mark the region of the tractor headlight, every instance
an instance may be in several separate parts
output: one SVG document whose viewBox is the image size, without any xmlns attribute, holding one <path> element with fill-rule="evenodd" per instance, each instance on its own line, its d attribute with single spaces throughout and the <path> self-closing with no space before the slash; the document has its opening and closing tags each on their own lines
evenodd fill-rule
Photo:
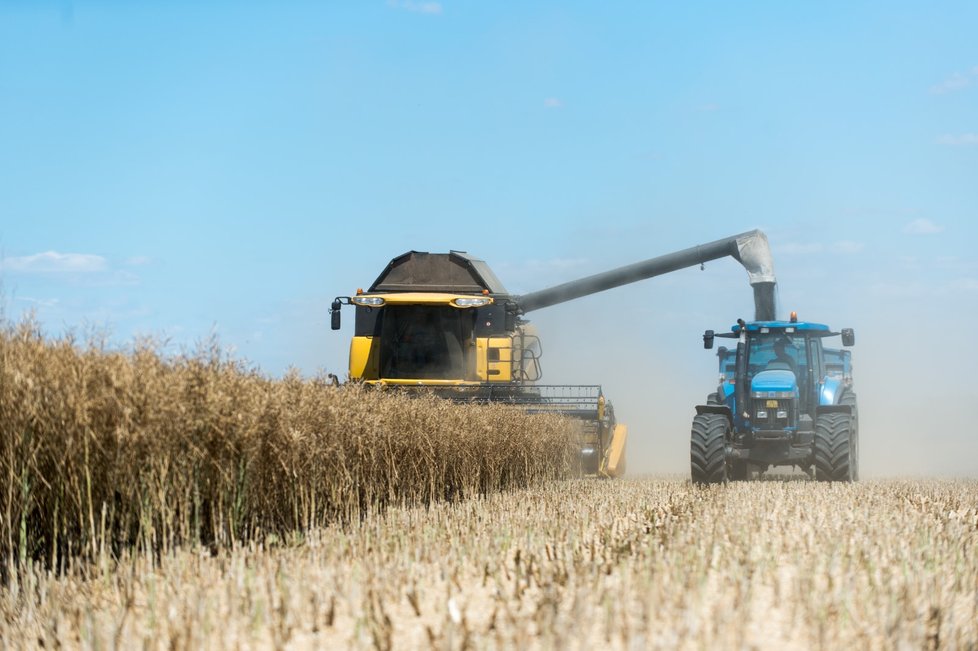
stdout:
<svg viewBox="0 0 978 651">
<path fill-rule="evenodd" d="M 764 420 L 768 418 L 768 412 L 765 410 L 758 410 L 757 413 L 757 418 L 761 420 Z"/>
<path fill-rule="evenodd" d="M 776 418 L 782 420 L 787 419 L 789 413 L 785 410 L 778 410 L 776 413 Z"/>
<path fill-rule="evenodd" d="M 752 398 L 763 399 L 791 399 L 795 397 L 795 391 L 752 391 Z"/>
<path fill-rule="evenodd" d="M 363 306 L 376 307 L 384 305 L 386 299 L 376 296 L 356 296 L 351 298 L 351 302 L 359 306 Z"/>
</svg>

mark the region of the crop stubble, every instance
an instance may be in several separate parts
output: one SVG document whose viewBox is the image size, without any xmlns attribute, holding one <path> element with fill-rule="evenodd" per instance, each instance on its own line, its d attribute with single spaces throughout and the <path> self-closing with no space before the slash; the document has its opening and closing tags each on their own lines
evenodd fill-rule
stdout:
<svg viewBox="0 0 978 651">
<path fill-rule="evenodd" d="M 59 578 L 39 571 L 25 573 L 17 590 L 2 593 L 0 635 L 15 644 L 35 640 L 92 648 L 118 643 L 127 648 L 148 642 L 151 648 L 874 648 L 974 648 L 978 638 L 978 483 L 971 481 L 881 481 L 847 485 L 784 481 L 764 481 L 701 489 L 683 480 L 632 479 L 623 481 L 573 480 L 456 503 L 392 509 L 348 526 L 320 528 L 296 546 L 253 545 L 213 556 L 181 548 L 155 561 L 138 554 Z"/>
</svg>

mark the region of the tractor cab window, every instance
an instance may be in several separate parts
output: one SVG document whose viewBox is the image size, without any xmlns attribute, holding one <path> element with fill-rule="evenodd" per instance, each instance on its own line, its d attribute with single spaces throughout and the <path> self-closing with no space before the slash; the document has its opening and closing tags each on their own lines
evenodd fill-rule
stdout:
<svg viewBox="0 0 978 651">
<path fill-rule="evenodd" d="M 448 306 L 404 305 L 393 305 L 384 308 L 383 319 L 380 329 L 380 359 L 381 377 L 396 379 L 435 379 L 458 380 L 468 379 L 474 372 L 474 340 L 475 310 L 463 310 Z"/>
<path fill-rule="evenodd" d="M 751 378 L 758 373 L 767 370 L 785 370 L 792 371 L 800 383 L 804 377 L 808 364 L 805 337 L 800 335 L 777 332 L 752 335 L 749 341 L 748 360 L 748 372 Z"/>
</svg>

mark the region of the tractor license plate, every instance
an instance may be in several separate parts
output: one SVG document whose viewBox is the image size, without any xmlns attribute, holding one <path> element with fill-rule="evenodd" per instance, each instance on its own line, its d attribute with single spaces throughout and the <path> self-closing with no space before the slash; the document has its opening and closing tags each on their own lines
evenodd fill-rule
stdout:
<svg viewBox="0 0 978 651">
<path fill-rule="evenodd" d="M 766 404 L 767 408 L 777 408 L 778 406 L 778 401 L 776 400 L 770 399 L 766 401 Z"/>
</svg>

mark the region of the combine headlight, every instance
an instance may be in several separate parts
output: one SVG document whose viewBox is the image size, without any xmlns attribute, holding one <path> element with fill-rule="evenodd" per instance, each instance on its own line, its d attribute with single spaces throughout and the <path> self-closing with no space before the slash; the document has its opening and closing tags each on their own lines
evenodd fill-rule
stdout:
<svg viewBox="0 0 978 651">
<path fill-rule="evenodd" d="M 478 307 L 484 306 L 489 304 L 492 302 L 492 298 L 488 297 L 464 297 L 462 298 L 457 298 L 452 301 L 452 304 L 459 308 Z"/>
<path fill-rule="evenodd" d="M 757 418 L 761 420 L 767 419 L 768 417 L 768 412 L 765 410 L 758 410 L 757 413 Z"/>
<path fill-rule="evenodd" d="M 363 306 L 376 307 L 384 305 L 385 301 L 384 298 L 376 296 L 356 296 L 351 298 L 351 302 L 356 305 Z"/>
<path fill-rule="evenodd" d="M 776 413 L 776 418 L 779 419 L 787 419 L 789 413 L 785 410 L 778 410 Z"/>
<path fill-rule="evenodd" d="M 595 449 L 590 447 L 584 447 L 586 448 L 582 448 L 581 452 L 582 456 L 591 456 L 595 454 Z"/>
</svg>

